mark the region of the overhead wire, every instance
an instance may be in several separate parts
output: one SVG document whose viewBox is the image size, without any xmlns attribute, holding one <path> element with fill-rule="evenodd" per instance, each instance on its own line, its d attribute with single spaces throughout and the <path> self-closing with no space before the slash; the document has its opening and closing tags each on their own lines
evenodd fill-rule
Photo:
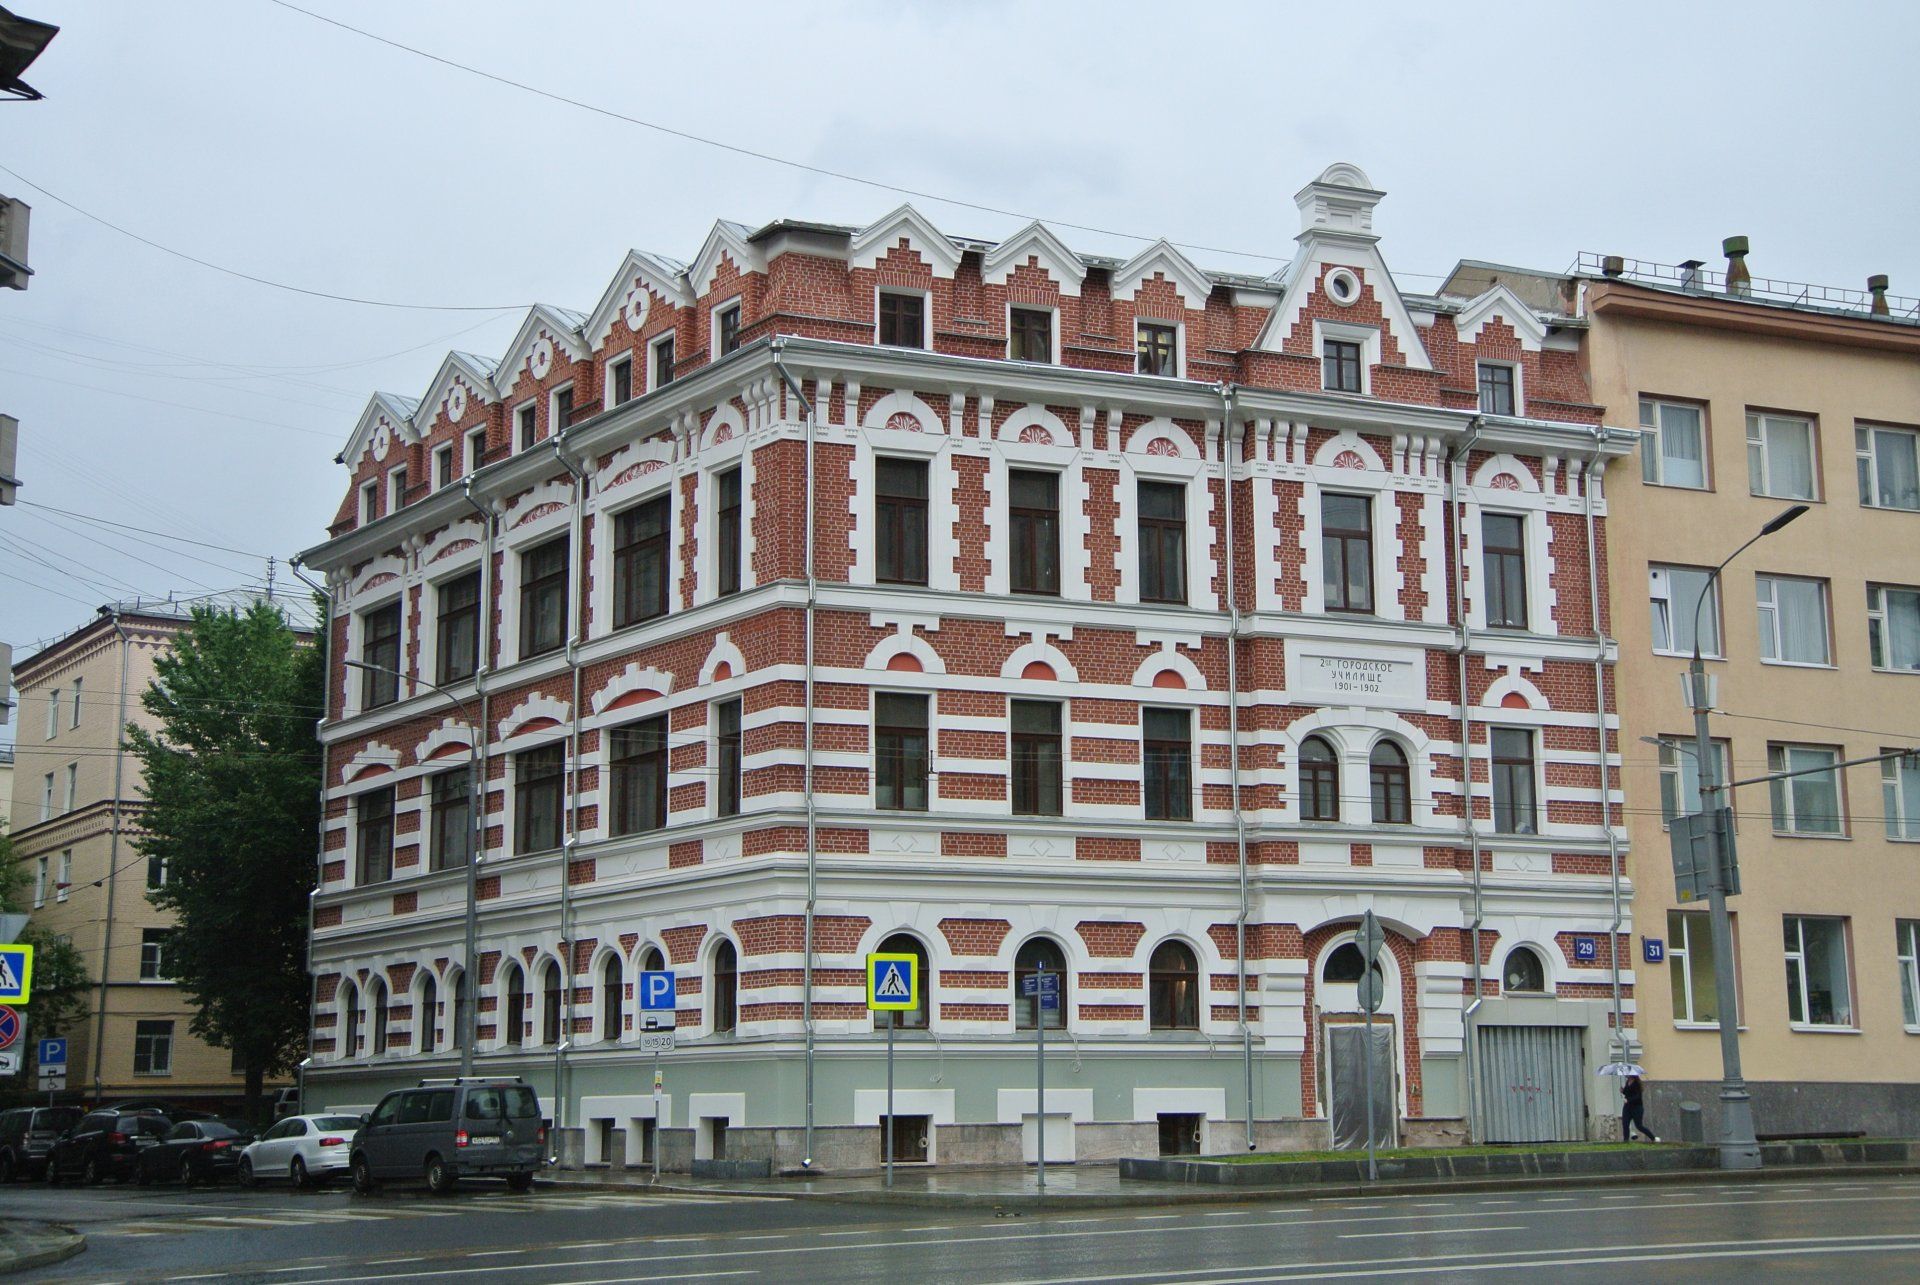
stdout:
<svg viewBox="0 0 1920 1285">
<path fill-rule="evenodd" d="M 339 435 L 336 433 L 221 411 L 206 407 L 145 396 L 107 387 L 9 368 L 0 368 L 0 374 L 7 374 L 156 405 L 161 405 L 260 426 L 325 438 L 337 442 Z"/>
<path fill-rule="evenodd" d="M 144 535 L 234 554 L 253 559 L 265 559 L 274 555 L 203 541 L 102 518 L 23 499 L 17 502 L 20 507 L 56 514 L 80 521 L 116 528 Z"/>
<path fill-rule="evenodd" d="M 66 521 L 42 511 L 30 514 L 57 529 L 137 561 L 142 561 L 170 575 L 175 575 L 209 589 L 214 587 L 197 581 L 179 572 L 148 560 L 128 551 L 123 543 L 111 541 L 105 537 L 71 525 Z M 187 550 L 146 546 L 154 553 L 199 563 L 232 575 L 251 575 L 254 568 L 238 568 Z"/>
</svg>

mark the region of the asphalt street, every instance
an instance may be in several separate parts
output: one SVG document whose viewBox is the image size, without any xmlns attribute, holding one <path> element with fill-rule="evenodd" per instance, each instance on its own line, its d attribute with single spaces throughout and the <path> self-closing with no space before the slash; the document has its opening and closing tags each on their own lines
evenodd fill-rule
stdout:
<svg viewBox="0 0 1920 1285">
<path fill-rule="evenodd" d="M 330 1192 L 14 1187 L 0 1192 L 6 1215 L 57 1219 L 86 1231 L 90 1248 L 77 1258 L 16 1280 L 274 1282 L 284 1285 L 615 1283 L 722 1280 L 890 1282 L 896 1285 L 1177 1282 L 1186 1285 L 1296 1280 L 1470 1278 L 1548 1272 L 1559 1281 L 1809 1279 L 1920 1280 L 1920 1179 L 1853 1180 L 1533 1188 L 1509 1192 L 1050 1212 L 998 1217 L 990 1211 L 887 1207 L 787 1199 L 703 1198 L 546 1188 L 522 1197 L 478 1188 L 439 1199 L 395 1190 L 372 1198 Z"/>
</svg>

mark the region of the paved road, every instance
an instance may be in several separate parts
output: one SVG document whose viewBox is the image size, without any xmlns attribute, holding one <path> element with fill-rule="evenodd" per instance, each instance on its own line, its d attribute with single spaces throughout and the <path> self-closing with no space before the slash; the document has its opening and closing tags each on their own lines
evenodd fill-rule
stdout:
<svg viewBox="0 0 1920 1285">
<path fill-rule="evenodd" d="M 9 1215 L 58 1217 L 86 1229 L 91 1245 L 83 1256 L 21 1280 L 271 1282 L 289 1285 L 591 1284 L 666 1281 L 885 1281 L 897 1285 L 1172 1282 L 1188 1285 L 1378 1277 L 1409 1280 L 1551 1273 L 1553 1281 L 1820 1279 L 1920 1281 L 1920 1180 L 1863 1179 L 1854 1181 L 1532 1189 L 1517 1192 L 1083 1211 L 997 1218 L 988 1213 L 875 1207 L 791 1200 L 705 1199 L 546 1189 L 524 1197 L 478 1190 L 442 1200 L 394 1192 L 372 1200 L 330 1193 L 12 1188 L 0 1194 Z"/>
</svg>

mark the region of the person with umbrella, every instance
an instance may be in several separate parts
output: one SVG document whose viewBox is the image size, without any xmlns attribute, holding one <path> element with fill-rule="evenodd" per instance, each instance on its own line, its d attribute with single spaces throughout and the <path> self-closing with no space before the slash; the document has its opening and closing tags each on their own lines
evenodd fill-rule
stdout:
<svg viewBox="0 0 1920 1285">
<path fill-rule="evenodd" d="M 1623 1142 L 1633 1142 L 1633 1131 L 1637 1128 L 1650 1142 L 1659 1142 L 1658 1137 L 1646 1126 L 1644 1118 L 1644 1068 L 1638 1064 L 1625 1062 L 1612 1062 L 1600 1069 L 1600 1074 L 1621 1076 L 1621 1089 L 1623 1100 L 1621 1119 Z"/>
</svg>

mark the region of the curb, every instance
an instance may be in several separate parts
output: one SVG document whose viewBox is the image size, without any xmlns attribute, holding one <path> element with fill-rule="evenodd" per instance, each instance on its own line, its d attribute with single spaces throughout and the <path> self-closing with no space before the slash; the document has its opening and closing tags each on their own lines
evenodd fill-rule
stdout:
<svg viewBox="0 0 1920 1285">
<path fill-rule="evenodd" d="M 29 1270 L 58 1263 L 76 1256 L 86 1248 L 86 1238 L 74 1229 L 60 1224 L 12 1221 L 7 1224 L 7 1234 L 0 1237 L 0 1246 L 24 1231 L 34 1240 L 54 1242 L 19 1253 L 0 1248 L 0 1274 Z"/>
</svg>

